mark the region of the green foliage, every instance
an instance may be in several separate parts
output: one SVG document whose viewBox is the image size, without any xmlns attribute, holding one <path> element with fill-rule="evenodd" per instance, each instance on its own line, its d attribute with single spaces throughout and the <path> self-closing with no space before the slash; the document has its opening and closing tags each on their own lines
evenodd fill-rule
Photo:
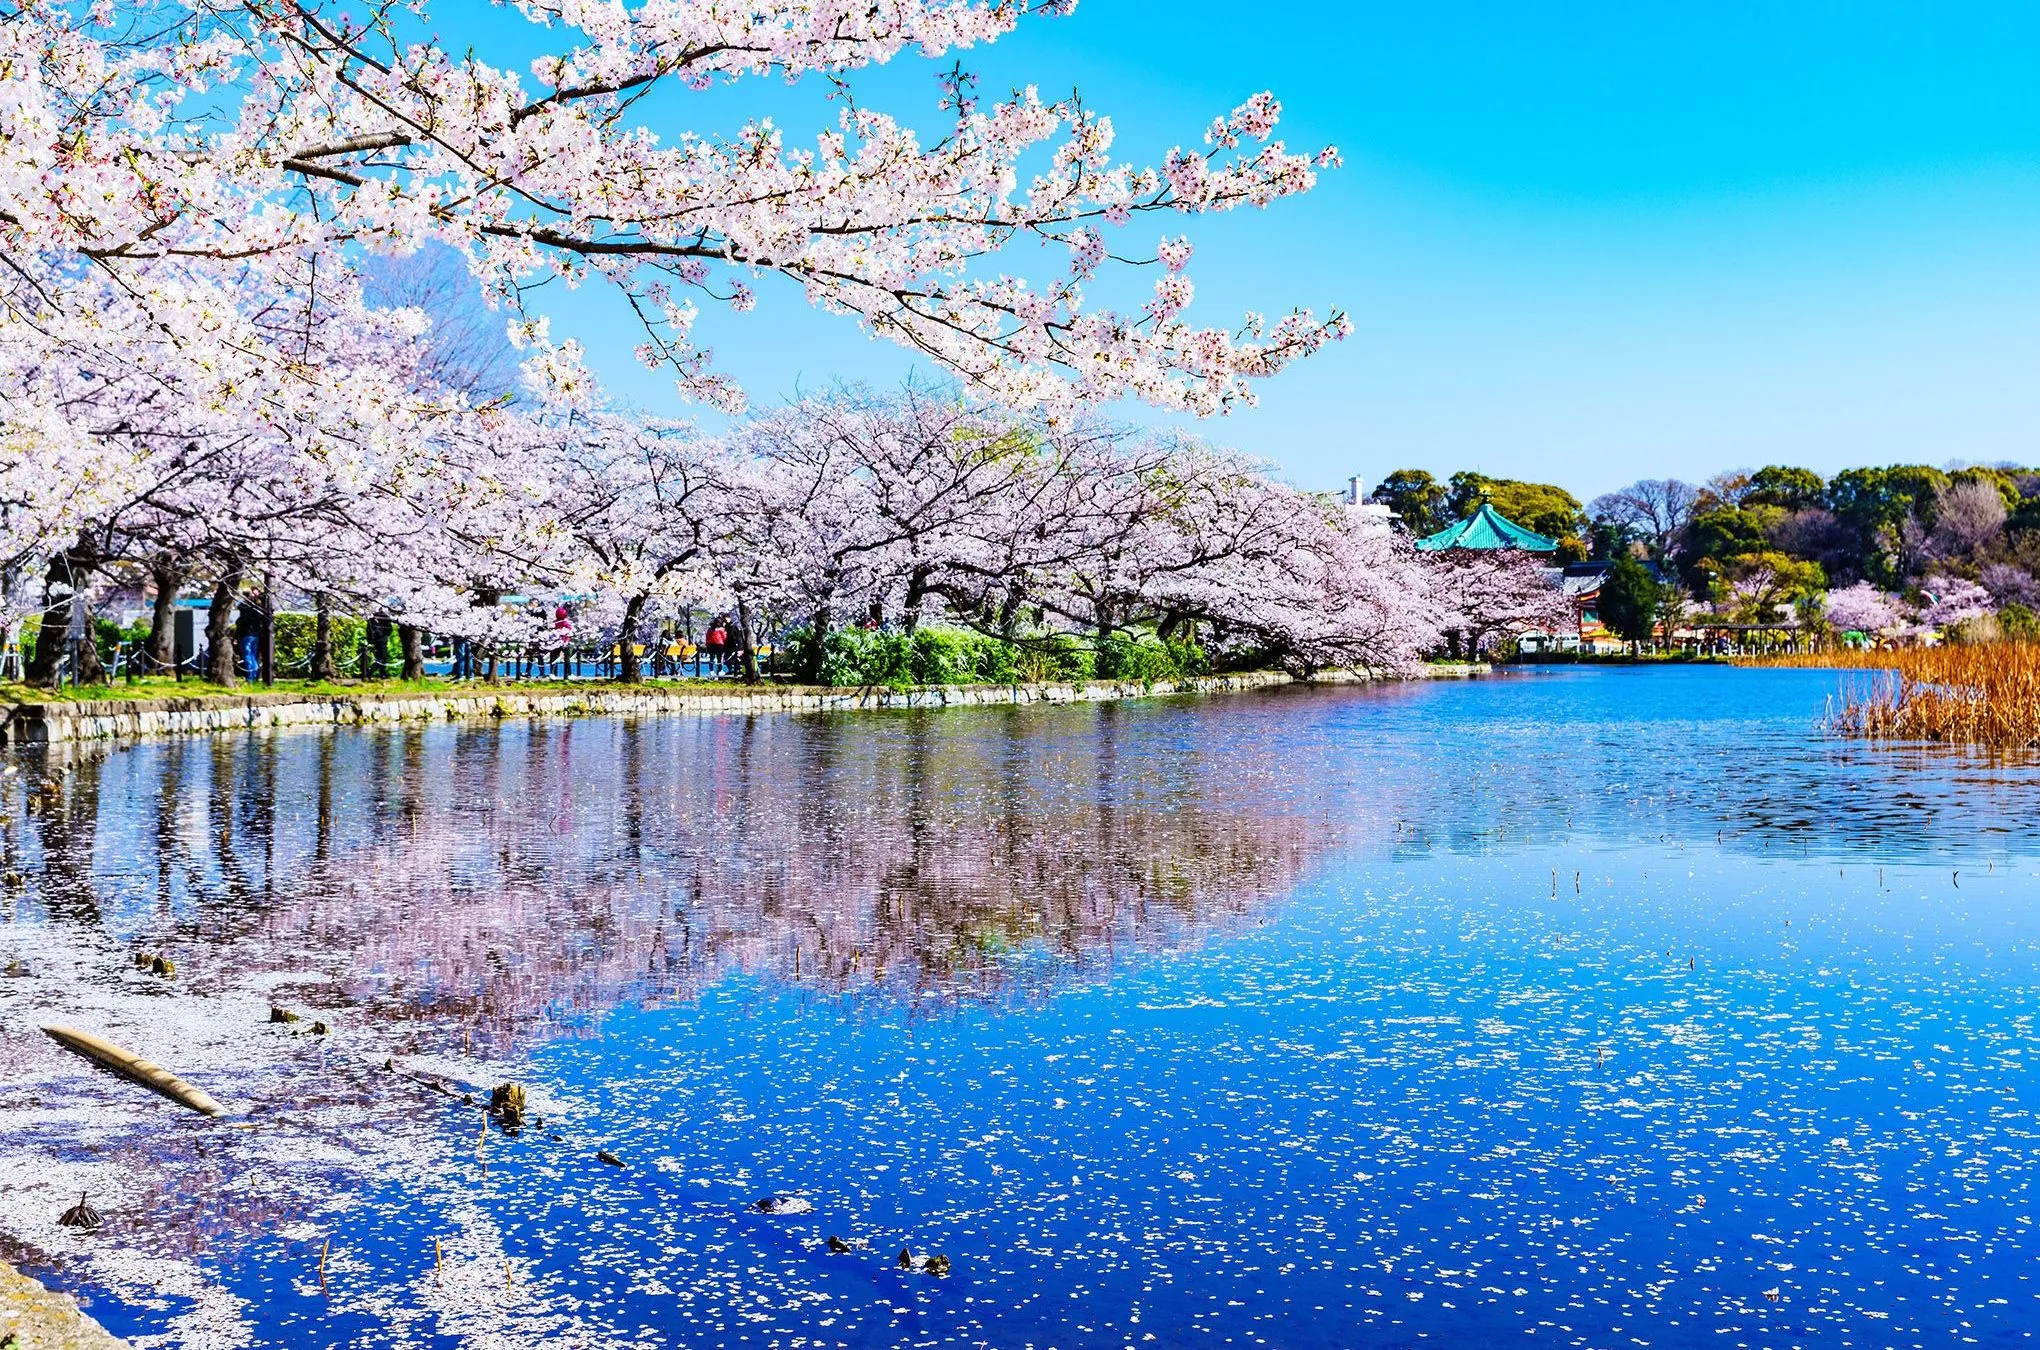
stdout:
<svg viewBox="0 0 2040 1350">
<path fill-rule="evenodd" d="M 1787 513 L 1782 507 L 1766 503 L 1750 502 L 1740 506 L 1719 506 L 1695 513 L 1685 529 L 1676 555 L 1681 574 L 1695 591 L 1704 593 L 1724 578 L 1738 574 L 1746 567 L 1746 560 L 1775 550 L 1770 535 Z"/>
<path fill-rule="evenodd" d="M 2009 513 L 2019 509 L 2023 501 L 2016 476 L 2007 470 L 1986 466 L 1977 466 L 1957 471 L 1949 475 L 1947 484 L 1951 487 L 1970 482 L 1983 482 L 1996 490 Z"/>
<path fill-rule="evenodd" d="M 913 683 L 909 675 L 910 641 L 905 635 L 853 626 L 829 629 L 817 648 L 810 629 L 788 635 L 788 645 L 797 651 L 811 654 L 809 661 L 815 682 L 832 686 L 904 686 Z"/>
<path fill-rule="evenodd" d="M 1160 640 L 1152 636 L 1115 637 L 1095 645 L 1067 632 L 1012 642 L 951 626 L 923 625 L 910 635 L 900 631 L 848 627 L 831 630 L 822 641 L 817 683 L 838 687 L 889 687 L 1067 681 L 1101 678 L 1148 682 L 1208 673 L 1212 664 L 1204 650 L 1194 642 Z M 788 644 L 808 641 L 805 629 L 786 634 Z"/>
<path fill-rule="evenodd" d="M 123 627 L 114 620 L 106 617 L 94 617 L 94 642 L 101 664 L 109 671 L 113 670 L 119 650 L 124 644 L 132 651 L 147 643 L 150 633 L 149 624 L 145 622 Z"/>
<path fill-rule="evenodd" d="M 1802 468 L 1772 465 L 1760 469 L 1751 475 L 1745 504 L 1764 504 L 1794 511 L 1811 509 L 1824 503 L 1827 483 L 1817 472 Z"/>
<path fill-rule="evenodd" d="M 2026 605 L 2014 602 L 2001 607 L 1997 617 L 2002 634 L 2007 638 L 2029 641 L 2040 640 L 2040 615 Z"/>
<path fill-rule="evenodd" d="M 309 671 L 316 634 L 316 615 L 283 611 L 274 616 L 275 659 L 278 674 L 300 675 Z M 353 616 L 336 614 L 331 617 L 331 637 L 336 670 L 342 675 L 354 675 L 360 671 L 359 650 L 365 640 L 366 625 L 364 620 Z"/>
<path fill-rule="evenodd" d="M 1374 501 L 1388 505 L 1400 518 L 1405 528 L 1419 537 L 1434 533 L 1451 522 L 1448 492 L 1429 472 L 1419 469 L 1398 469 L 1390 474 L 1370 495 Z"/>
<path fill-rule="evenodd" d="M 1927 466 L 1894 466 L 1886 468 L 1861 468 L 1844 470 L 1830 481 L 1827 491 L 1828 505 L 1835 514 L 1856 527 L 1867 540 L 1880 528 L 1897 528 L 1909 514 L 1917 514 L 1924 523 L 1931 521 L 1935 501 L 1949 482 L 1948 474 Z"/>
<path fill-rule="evenodd" d="M 1023 642 L 1018 653 L 1018 667 L 1024 679 L 1030 682 L 1065 680 L 1080 681 L 1095 678 L 1096 656 L 1091 646 L 1073 634 L 1059 633 Z"/>
<path fill-rule="evenodd" d="M 1660 599 L 1658 582 L 1649 569 L 1633 558 L 1624 558 L 1616 563 L 1605 579 L 1599 593 L 1598 614 L 1600 621 L 1620 638 L 1631 642 L 1645 642 L 1653 636 Z"/>
<path fill-rule="evenodd" d="M 1453 518 L 1462 518 L 1472 513 L 1484 497 L 1505 517 L 1524 527 L 1556 539 L 1584 537 L 1587 525 L 1581 503 L 1566 490 L 1555 485 L 1491 478 L 1468 470 L 1453 474 L 1449 482 L 1449 505 Z M 1583 554 L 1585 546 L 1583 541 L 1577 550 Z"/>
<path fill-rule="evenodd" d="M 1148 683 L 1207 673 L 1211 665 L 1202 648 L 1194 644 L 1176 641 L 1164 642 L 1147 634 L 1134 637 L 1114 636 L 1097 643 L 1095 669 L 1097 678 Z"/>
</svg>

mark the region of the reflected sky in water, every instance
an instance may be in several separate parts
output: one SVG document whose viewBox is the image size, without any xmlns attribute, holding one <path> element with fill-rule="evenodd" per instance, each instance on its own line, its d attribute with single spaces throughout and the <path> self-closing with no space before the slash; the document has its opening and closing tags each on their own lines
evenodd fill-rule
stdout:
<svg viewBox="0 0 2040 1350">
<path fill-rule="evenodd" d="M 2040 1129 L 2025 1082 L 2040 931 L 2040 764 L 1949 751 L 1842 745 L 1816 730 L 1833 677 L 1814 672 L 1611 670 L 1079 707 L 789 717 L 566 721 L 170 740 L 23 767 L 8 785 L 0 852 L 22 883 L 0 894 L 0 1252 L 85 1295 L 106 1323 L 148 1345 L 1058 1346 L 1451 1343 L 1885 1345 L 2019 1342 L 2038 1323 L 2030 1214 Z M 205 1084 L 254 1128 L 210 1124 L 78 1065 L 33 1030 L 46 1019 L 102 1030 Z M 523 1082 L 544 1125 L 506 1136 L 460 1094 Z M 88 1238 L 53 1223 L 82 1190 L 109 1218 Z M 266 1021 L 273 1002 L 332 1024 L 325 1038 Z M 950 1257 L 948 1277 L 897 1268 L 900 1248 Z M 798 1195 L 812 1212 L 765 1216 L 757 1199 Z M 137 952 L 173 958 L 172 979 L 136 969 Z"/>
</svg>

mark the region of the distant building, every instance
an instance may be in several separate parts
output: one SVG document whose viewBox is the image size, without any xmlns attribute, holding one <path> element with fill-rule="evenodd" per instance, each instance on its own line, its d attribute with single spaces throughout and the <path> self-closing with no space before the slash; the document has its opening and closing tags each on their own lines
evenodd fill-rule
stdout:
<svg viewBox="0 0 2040 1350">
<path fill-rule="evenodd" d="M 1372 501 L 1368 498 L 1362 477 L 1354 476 L 1349 479 L 1345 502 L 1348 509 L 1369 523 L 1378 523 L 1385 531 L 1399 518 L 1389 505 Z"/>
<path fill-rule="evenodd" d="M 1503 516 L 1489 502 L 1483 501 L 1473 513 L 1442 530 L 1418 540 L 1415 546 L 1420 550 L 1474 549 L 1478 550 L 1519 549 L 1536 553 L 1553 553 L 1559 548 L 1558 541 L 1521 526 Z"/>
<path fill-rule="evenodd" d="M 1598 610 L 1601 591 L 1614 564 L 1611 559 L 1569 563 L 1560 571 L 1559 584 L 1573 611 L 1574 621 L 1571 632 L 1529 632 L 1518 639 L 1525 652 L 1582 652 L 1596 654 L 1616 654 L 1627 650 L 1627 643 L 1612 633 L 1601 621 Z M 1645 563 L 1660 582 L 1670 578 L 1656 563 Z"/>
</svg>

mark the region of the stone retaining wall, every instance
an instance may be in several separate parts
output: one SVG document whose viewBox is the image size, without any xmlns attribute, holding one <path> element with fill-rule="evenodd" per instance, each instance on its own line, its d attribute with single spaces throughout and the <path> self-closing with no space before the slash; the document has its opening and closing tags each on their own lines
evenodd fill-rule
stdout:
<svg viewBox="0 0 2040 1350">
<path fill-rule="evenodd" d="M 307 699 L 292 693 L 22 704 L 5 722 L 4 739 L 9 746 L 121 740 L 151 736 L 304 726 L 350 726 L 515 717 L 703 715 L 1106 701 L 1166 694 L 1231 692 L 1291 683 L 1291 677 L 1272 671 L 1151 683 L 1100 681 L 1066 683 L 847 689 L 785 686 L 684 688 L 592 685 L 587 690 L 521 692 L 514 686 L 432 694 Z"/>
</svg>

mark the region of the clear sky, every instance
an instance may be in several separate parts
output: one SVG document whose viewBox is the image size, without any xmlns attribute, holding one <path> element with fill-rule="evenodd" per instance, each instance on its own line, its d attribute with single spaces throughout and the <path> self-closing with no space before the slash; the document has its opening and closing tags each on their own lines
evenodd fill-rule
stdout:
<svg viewBox="0 0 2040 1350">
<path fill-rule="evenodd" d="M 1124 157 L 1150 163 L 1255 90 L 1278 93 L 1291 146 L 1339 145 L 1347 160 L 1308 198 L 1236 217 L 1191 222 L 1199 319 L 1231 325 L 1245 309 L 1345 308 L 1357 323 L 1355 337 L 1263 387 L 1263 405 L 1199 428 L 1276 462 L 1294 482 L 1320 488 L 1406 466 L 1557 480 L 1585 498 L 1644 475 L 1690 477 L 1782 460 L 1828 471 L 1858 463 L 2040 460 L 2040 5 L 1716 0 L 1692 5 L 1471 3 L 1081 0 L 1073 17 L 1028 23 L 1016 37 L 964 56 L 990 95 L 1029 82 L 1051 95 L 1074 87 L 1116 122 Z M 703 333 L 758 401 L 852 377 L 887 382 L 908 372 L 907 356 L 769 286 L 751 316 L 704 318 Z M 592 294 L 560 309 L 559 331 L 583 337 L 611 388 L 646 409 L 682 412 L 665 380 L 634 367 L 628 313 Z M 860 83 L 861 98 L 916 124 L 936 122 L 932 65 L 906 61 Z M 806 140 L 819 120 L 786 108 L 789 134 Z M 1059 260 L 1023 251 L 1013 271 L 1046 272 Z M 652 125 L 693 111 L 684 97 L 662 106 Z M 784 102 L 770 86 L 745 85 L 745 96 Z M 1144 243 L 1170 221 L 1128 227 Z"/>
</svg>

